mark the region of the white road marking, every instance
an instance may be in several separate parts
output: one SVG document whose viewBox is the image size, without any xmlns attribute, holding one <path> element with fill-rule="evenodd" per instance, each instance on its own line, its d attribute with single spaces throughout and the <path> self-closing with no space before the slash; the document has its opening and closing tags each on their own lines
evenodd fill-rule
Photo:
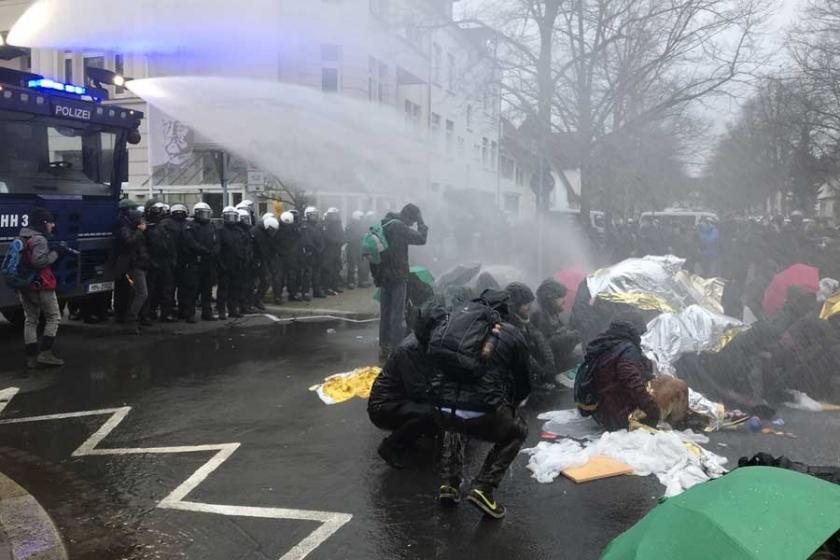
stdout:
<svg viewBox="0 0 840 560">
<path fill-rule="evenodd" d="M 5 408 L 11 400 L 18 392 L 19 388 L 15 387 L 11 387 L 0 391 L 0 413 L 2 413 Z"/>
<path fill-rule="evenodd" d="M 165 509 L 197 512 L 229 516 L 276 519 L 285 519 L 318 522 L 322 524 L 278 560 L 302 560 L 352 519 L 352 515 L 345 513 L 266 507 L 255 507 L 215 504 L 185 501 L 186 497 L 240 448 L 240 443 L 206 444 L 202 445 L 138 448 L 98 448 L 99 444 L 119 425 L 131 411 L 131 407 L 114 408 L 0 420 L 0 425 L 40 422 L 109 415 L 106 422 L 72 453 L 73 457 L 122 455 L 171 454 L 216 451 L 214 455 L 159 503 L 157 507 Z M 17 387 L 0 391 L 0 414 L 17 392 Z"/>
</svg>

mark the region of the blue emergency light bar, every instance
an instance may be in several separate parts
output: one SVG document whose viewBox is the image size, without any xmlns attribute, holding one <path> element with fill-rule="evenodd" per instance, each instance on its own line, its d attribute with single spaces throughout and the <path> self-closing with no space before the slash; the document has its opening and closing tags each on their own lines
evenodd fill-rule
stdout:
<svg viewBox="0 0 840 560">
<path fill-rule="evenodd" d="M 80 96 L 87 95 L 87 89 L 84 87 L 71 84 L 67 84 L 44 78 L 29 80 L 27 84 L 29 88 L 48 90 L 51 90 L 78 95 Z"/>
</svg>

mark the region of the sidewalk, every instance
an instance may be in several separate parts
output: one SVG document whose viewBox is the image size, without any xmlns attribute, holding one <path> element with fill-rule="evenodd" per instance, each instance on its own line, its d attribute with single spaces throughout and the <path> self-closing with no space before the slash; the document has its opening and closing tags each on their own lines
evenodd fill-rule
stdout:
<svg viewBox="0 0 840 560">
<path fill-rule="evenodd" d="M 58 530 L 50 517 L 33 496 L 11 479 L 0 473 L 0 560 L 67 560 L 68 556 Z"/>
<path fill-rule="evenodd" d="M 372 298 L 375 292 L 374 288 L 349 290 L 336 296 L 330 296 L 325 299 L 314 299 L 310 302 L 289 302 L 282 305 L 265 304 L 268 312 L 280 318 L 292 318 L 322 316 L 327 316 L 358 320 L 366 320 L 375 319 L 379 314 L 379 303 Z"/>
</svg>

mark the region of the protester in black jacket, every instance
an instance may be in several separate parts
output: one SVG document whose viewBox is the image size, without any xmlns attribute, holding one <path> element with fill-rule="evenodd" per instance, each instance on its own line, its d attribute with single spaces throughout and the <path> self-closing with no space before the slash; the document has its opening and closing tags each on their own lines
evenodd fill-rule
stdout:
<svg viewBox="0 0 840 560">
<path fill-rule="evenodd" d="M 389 247 L 381 255 L 381 263 L 371 265 L 371 270 L 376 286 L 381 288 L 380 301 L 380 360 L 384 361 L 390 353 L 402 340 L 406 333 L 405 322 L 405 309 L 408 277 L 410 273 L 408 251 L 410 245 L 426 245 L 429 228 L 425 225 L 419 207 L 408 203 L 399 214 L 389 213 L 382 221 L 383 230 Z"/>
<path fill-rule="evenodd" d="M 380 456 L 394 468 L 403 468 L 403 454 L 420 436 L 436 434 L 437 426 L 434 416 L 434 408 L 429 402 L 427 390 L 429 376 L 433 367 L 426 354 L 430 332 L 445 316 L 445 309 L 429 304 L 418 309 L 411 334 L 396 348 L 373 385 L 368 403 L 368 413 L 372 423 L 380 429 L 392 431 L 391 435 L 383 440 L 378 449 Z"/>
<path fill-rule="evenodd" d="M 150 323 L 140 314 L 148 296 L 146 276 L 150 262 L 144 234 L 146 225 L 136 203 L 126 200 L 120 203 L 120 210 L 114 230 L 115 244 L 115 300 L 114 305 L 117 322 L 138 321 L 146 325 Z"/>
<path fill-rule="evenodd" d="M 529 349 L 529 377 L 533 387 L 542 387 L 553 388 L 553 383 L 557 373 L 559 373 L 555 363 L 553 353 L 546 339 L 537 327 L 529 321 L 535 297 L 530 288 L 524 284 L 515 282 L 508 285 L 505 290 L 510 296 L 510 321 L 522 331 Z"/>
<path fill-rule="evenodd" d="M 486 290 L 478 300 L 499 313 L 502 320 L 493 351 L 480 379 L 474 382 L 467 383 L 436 368 L 430 378 L 430 394 L 432 401 L 438 408 L 438 420 L 442 429 L 446 430 L 441 458 L 441 484 L 439 498 L 442 504 L 453 504 L 460 501 L 460 487 L 463 479 L 464 445 L 462 434 L 495 444 L 487 456 L 467 499 L 487 516 L 498 519 L 505 516 L 505 508 L 492 497 L 509 466 L 518 454 L 527 436 L 527 422 L 517 413 L 517 407 L 531 394 L 528 376 L 528 348 L 522 332 L 509 322 L 508 295 L 502 291 Z"/>
<path fill-rule="evenodd" d="M 564 309 L 564 301 L 568 292 L 567 287 L 553 279 L 546 279 L 538 288 L 536 294 L 538 309 L 531 314 L 531 322 L 535 328 L 539 330 L 548 342 L 553 354 L 555 365 L 560 372 L 572 368 L 575 364 L 573 350 L 581 340 L 579 334 L 564 325 L 561 315 Z"/>
<path fill-rule="evenodd" d="M 360 211 L 355 211 L 345 230 L 345 237 L 347 260 L 346 284 L 349 289 L 354 289 L 357 285 L 362 288 L 369 288 L 369 277 L 370 271 L 362 255 L 362 239 L 367 232 L 369 227 L 364 220 L 364 212 Z"/>
</svg>

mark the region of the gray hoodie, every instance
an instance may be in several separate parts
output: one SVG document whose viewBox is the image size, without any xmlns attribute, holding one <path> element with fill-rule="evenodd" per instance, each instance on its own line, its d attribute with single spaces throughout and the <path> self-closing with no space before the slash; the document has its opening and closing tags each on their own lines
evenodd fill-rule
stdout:
<svg viewBox="0 0 840 560">
<path fill-rule="evenodd" d="M 32 250 L 30 263 L 32 267 L 39 270 L 47 267 L 55 263 L 58 258 L 58 252 L 49 249 L 48 241 L 46 235 L 34 229 L 27 227 L 23 227 L 20 233 L 20 237 L 27 243 L 31 242 L 31 246 Z"/>
</svg>

